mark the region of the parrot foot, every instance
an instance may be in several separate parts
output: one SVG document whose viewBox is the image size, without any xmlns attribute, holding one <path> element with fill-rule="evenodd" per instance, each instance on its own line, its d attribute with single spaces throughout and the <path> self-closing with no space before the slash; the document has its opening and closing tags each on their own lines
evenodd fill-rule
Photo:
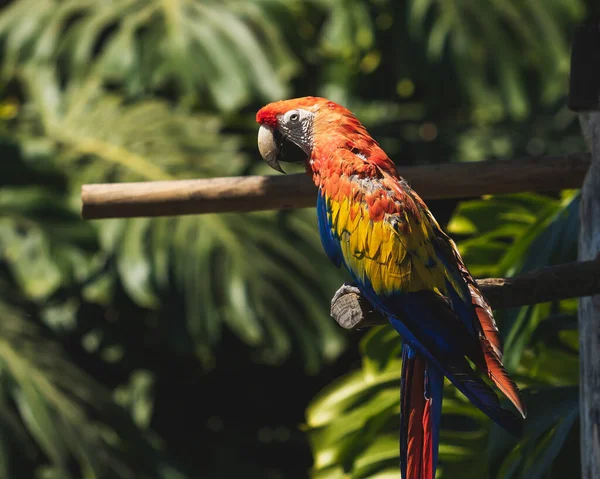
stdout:
<svg viewBox="0 0 600 479">
<path fill-rule="evenodd" d="M 345 329 L 360 329 L 378 324 L 382 324 L 383 320 L 381 316 L 364 297 L 356 286 L 350 283 L 344 283 L 336 292 L 331 301 L 330 315 L 339 325 Z"/>
</svg>

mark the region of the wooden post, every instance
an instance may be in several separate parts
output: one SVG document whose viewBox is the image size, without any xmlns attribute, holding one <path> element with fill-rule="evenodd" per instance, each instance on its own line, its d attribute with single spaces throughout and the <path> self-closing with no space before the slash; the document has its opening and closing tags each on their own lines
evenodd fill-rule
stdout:
<svg viewBox="0 0 600 479">
<path fill-rule="evenodd" d="M 592 151 L 592 160 L 582 188 L 580 213 L 579 260 L 583 261 L 597 258 L 600 254 L 600 23 L 594 22 L 579 26 L 575 33 L 572 50 L 569 107 L 578 112 L 584 136 Z M 579 299 L 580 371 L 580 387 L 581 455 L 582 477 L 586 479 L 600 479 L 600 295 L 593 296 L 583 297 Z"/>
</svg>

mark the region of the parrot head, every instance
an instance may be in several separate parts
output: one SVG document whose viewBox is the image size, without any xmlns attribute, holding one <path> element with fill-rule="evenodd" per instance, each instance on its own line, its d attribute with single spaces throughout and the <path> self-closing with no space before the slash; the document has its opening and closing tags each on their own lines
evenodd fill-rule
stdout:
<svg viewBox="0 0 600 479">
<path fill-rule="evenodd" d="M 260 125 L 258 136 L 258 145 L 261 156 L 275 170 L 283 172 L 279 161 L 295 161 L 295 149 L 300 153 L 309 173 L 313 172 L 315 183 L 328 169 L 328 164 L 340 149 L 351 151 L 355 169 L 359 169 L 367 163 L 395 175 L 394 164 L 371 136 L 353 113 L 346 108 L 325 98 L 309 96 L 270 103 L 257 111 L 256 120 Z M 283 148 L 287 144 L 292 144 L 295 148 Z"/>
<path fill-rule="evenodd" d="M 256 120 L 260 125 L 258 136 L 258 146 L 260 154 L 270 167 L 278 171 L 285 173 L 278 162 L 290 160 L 284 157 L 284 144 L 291 143 L 302 150 L 305 159 L 310 160 L 315 144 L 315 139 L 321 136 L 315 134 L 327 130 L 328 125 L 332 128 L 342 123 L 344 119 L 355 119 L 354 115 L 347 109 L 327 99 L 318 97 L 304 97 L 274 102 L 263 107 L 257 112 Z"/>
</svg>

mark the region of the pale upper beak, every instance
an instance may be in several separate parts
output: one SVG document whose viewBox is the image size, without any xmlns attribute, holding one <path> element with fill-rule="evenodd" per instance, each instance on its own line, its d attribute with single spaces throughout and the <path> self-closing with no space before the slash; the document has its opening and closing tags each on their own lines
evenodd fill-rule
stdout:
<svg viewBox="0 0 600 479">
<path fill-rule="evenodd" d="M 261 125 L 258 132 L 258 148 L 261 155 L 268 165 L 275 170 L 285 174 L 285 171 L 280 166 L 279 161 L 281 158 L 281 151 L 283 140 L 283 136 L 277 131 L 267 126 Z"/>
</svg>

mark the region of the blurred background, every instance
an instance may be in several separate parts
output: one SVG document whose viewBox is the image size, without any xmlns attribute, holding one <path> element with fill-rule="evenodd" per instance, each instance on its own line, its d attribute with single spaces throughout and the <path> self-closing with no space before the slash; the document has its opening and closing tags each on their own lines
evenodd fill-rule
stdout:
<svg viewBox="0 0 600 479">
<path fill-rule="evenodd" d="M 4 0 L 0 14 L 0 478 L 72 479 L 129 478 L 398 478 L 399 338 L 385 326 L 365 332 L 344 332 L 328 317 L 330 297 L 346 277 L 329 263 L 320 247 L 314 209 L 153 219 L 81 221 L 79 193 L 81 184 L 272 173 L 257 155 L 254 113 L 268 101 L 304 95 L 324 95 L 352 109 L 398 165 L 462 162 L 584 151 L 576 116 L 566 108 L 571 38 L 574 26 L 585 19 L 596 0 L 404 0 Z M 501 433 L 451 387 L 446 387 L 439 474 L 442 478 L 560 478 L 578 476 L 578 346 L 575 299 L 496 312 L 506 349 L 505 364 L 524 389 L 530 416 L 521 441 Z M 552 195 L 526 194 L 429 202 L 434 214 L 458 242 L 467 264 L 476 277 L 511 275 L 576 258 L 578 190 Z"/>
</svg>

